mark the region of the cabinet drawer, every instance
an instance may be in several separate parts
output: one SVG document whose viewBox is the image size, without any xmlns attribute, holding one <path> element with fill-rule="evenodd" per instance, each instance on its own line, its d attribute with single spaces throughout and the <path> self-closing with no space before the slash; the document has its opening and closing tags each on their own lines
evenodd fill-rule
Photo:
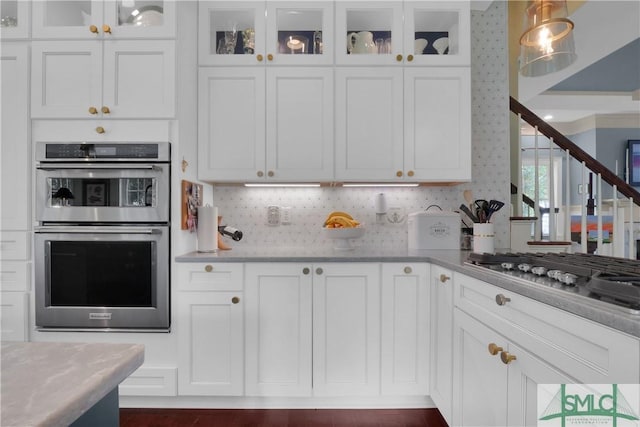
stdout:
<svg viewBox="0 0 640 427">
<path fill-rule="evenodd" d="M 0 235 L 0 259 L 5 260 L 28 260 L 30 257 L 30 235 L 28 232 L 16 231 L 2 231 Z"/>
<path fill-rule="evenodd" d="M 25 261 L 8 261 L 2 260 L 0 263 L 0 291 L 28 291 L 30 288 L 30 263 Z"/>
<path fill-rule="evenodd" d="M 177 263 L 178 285 L 180 291 L 218 291 L 243 290 L 244 272 L 243 263 Z"/>
<path fill-rule="evenodd" d="M 476 279 L 456 273 L 454 281 L 454 302 L 457 307 L 491 327 L 508 338 L 579 381 L 586 383 L 638 382 L 640 378 L 640 343 L 637 339 L 594 322 Z M 500 306 L 496 301 L 497 294 L 510 299 Z"/>
<path fill-rule="evenodd" d="M 171 140 L 170 129 L 170 121 L 166 120 L 104 120 L 34 120 L 32 128 L 32 141 L 61 142 L 79 141 L 92 142 L 105 142 L 122 141 L 133 142 L 166 141 Z M 104 128 L 105 133 L 97 133 L 96 128 L 100 126 Z"/>
</svg>

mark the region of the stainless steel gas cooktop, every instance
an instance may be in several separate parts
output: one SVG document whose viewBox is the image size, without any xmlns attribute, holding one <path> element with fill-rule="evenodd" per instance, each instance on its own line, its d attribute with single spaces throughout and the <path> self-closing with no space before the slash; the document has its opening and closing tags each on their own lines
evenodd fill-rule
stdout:
<svg viewBox="0 0 640 427">
<path fill-rule="evenodd" d="M 611 305 L 623 312 L 640 316 L 640 262 L 626 259 L 585 254 L 547 253 L 504 253 L 488 254 L 470 253 L 467 263 L 488 269 L 503 276 L 568 292 Z"/>
</svg>

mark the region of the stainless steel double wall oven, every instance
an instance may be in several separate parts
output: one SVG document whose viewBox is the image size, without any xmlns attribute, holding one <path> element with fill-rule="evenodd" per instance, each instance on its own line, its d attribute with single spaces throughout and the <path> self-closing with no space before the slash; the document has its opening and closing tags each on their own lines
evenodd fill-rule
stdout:
<svg viewBox="0 0 640 427">
<path fill-rule="evenodd" d="M 39 143 L 36 147 L 36 191 L 35 266 L 36 326 L 40 329 L 99 330 L 135 330 L 168 331 L 170 326 L 170 144 L 166 142 L 152 143 Z"/>
</svg>

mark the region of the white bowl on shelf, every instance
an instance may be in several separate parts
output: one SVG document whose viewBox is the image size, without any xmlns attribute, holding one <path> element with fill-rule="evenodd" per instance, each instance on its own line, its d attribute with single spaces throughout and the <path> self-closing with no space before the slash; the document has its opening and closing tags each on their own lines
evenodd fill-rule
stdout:
<svg viewBox="0 0 640 427">
<path fill-rule="evenodd" d="M 349 228 L 329 228 L 323 227 L 325 237 L 329 238 L 334 240 L 334 249 L 341 250 L 351 250 L 355 248 L 353 245 L 353 240 L 362 237 L 366 231 L 362 223 L 361 226 Z"/>
</svg>

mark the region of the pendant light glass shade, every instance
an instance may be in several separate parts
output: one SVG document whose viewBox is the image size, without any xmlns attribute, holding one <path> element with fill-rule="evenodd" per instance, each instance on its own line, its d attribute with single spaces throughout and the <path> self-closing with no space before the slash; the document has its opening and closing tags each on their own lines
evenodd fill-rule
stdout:
<svg viewBox="0 0 640 427">
<path fill-rule="evenodd" d="M 520 59 L 520 72 L 523 76 L 534 77 L 545 75 L 562 69 L 573 63 L 576 58 L 573 31 L 574 25 L 572 21 L 567 18 L 568 14 L 566 0 L 532 0 L 525 10 L 523 27 L 524 31 L 520 39 L 521 50 Z"/>
</svg>

